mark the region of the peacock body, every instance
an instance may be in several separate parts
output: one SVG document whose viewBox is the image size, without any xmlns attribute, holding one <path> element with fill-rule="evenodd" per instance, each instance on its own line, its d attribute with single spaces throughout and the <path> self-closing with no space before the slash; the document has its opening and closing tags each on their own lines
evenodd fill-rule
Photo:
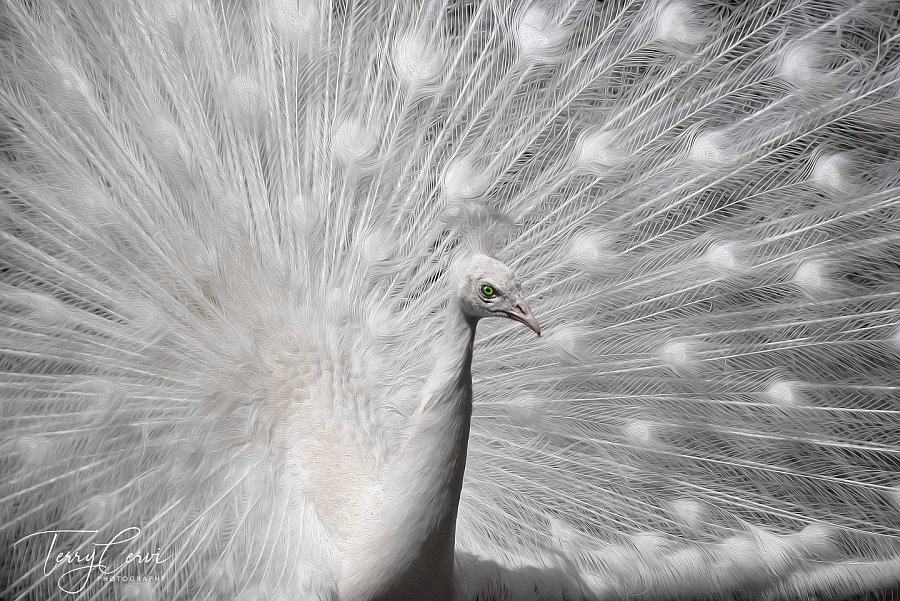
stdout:
<svg viewBox="0 0 900 601">
<path fill-rule="evenodd" d="M 466 0 L 403 2 L 259 0 L 3 0 L 0 20 L 0 597 L 10 599 L 463 600 L 886 597 L 900 583 L 900 2 L 880 0 L 517 2 Z M 505 320 L 486 320 L 495 304 L 542 335 Z"/>
</svg>

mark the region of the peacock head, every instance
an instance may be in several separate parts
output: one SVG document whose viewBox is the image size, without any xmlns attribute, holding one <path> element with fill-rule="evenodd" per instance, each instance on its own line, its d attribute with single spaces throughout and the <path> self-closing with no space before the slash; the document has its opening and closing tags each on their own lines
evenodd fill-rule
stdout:
<svg viewBox="0 0 900 601">
<path fill-rule="evenodd" d="M 484 255 L 476 255 L 472 259 L 464 278 L 459 292 L 462 309 L 465 314 L 476 319 L 491 317 L 502 317 L 520 321 L 540 336 L 540 327 L 527 304 L 512 270 L 500 261 Z"/>
</svg>

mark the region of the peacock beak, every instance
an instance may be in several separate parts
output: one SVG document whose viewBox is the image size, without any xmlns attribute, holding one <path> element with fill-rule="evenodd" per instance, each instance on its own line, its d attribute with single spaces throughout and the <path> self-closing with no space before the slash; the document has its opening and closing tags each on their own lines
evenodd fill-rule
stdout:
<svg viewBox="0 0 900 601">
<path fill-rule="evenodd" d="M 540 325 L 532 313 L 530 309 L 524 300 L 518 300 L 515 304 L 515 310 L 505 313 L 511 318 L 524 324 L 537 334 L 539 337 L 541 333 Z"/>
</svg>

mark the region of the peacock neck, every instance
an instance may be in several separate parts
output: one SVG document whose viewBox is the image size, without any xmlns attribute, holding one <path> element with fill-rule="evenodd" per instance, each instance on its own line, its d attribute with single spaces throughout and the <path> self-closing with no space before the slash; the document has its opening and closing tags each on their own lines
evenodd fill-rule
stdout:
<svg viewBox="0 0 900 601">
<path fill-rule="evenodd" d="M 361 597 L 370 600 L 398 600 L 445 601 L 453 598 L 455 527 L 465 468 L 472 408 L 471 367 L 476 320 L 466 316 L 455 301 L 448 309 L 437 359 L 424 388 L 420 404 L 415 413 L 411 433 L 395 460 L 389 465 L 383 478 L 377 507 L 373 507 L 374 521 L 368 525 L 373 545 L 360 545 L 356 549 L 367 556 L 355 558 L 347 585 L 355 590 L 354 582 L 364 582 L 369 594 Z M 370 561 L 372 572 L 357 580 Z"/>
<path fill-rule="evenodd" d="M 456 519 L 465 470 L 472 409 L 472 382 L 471 369 L 476 320 L 465 315 L 455 300 L 448 307 L 442 336 L 434 366 L 424 388 L 420 403 L 415 415 L 411 434 L 404 446 L 398 466 L 408 492 L 409 528 L 416 533 L 410 538 L 419 542 L 418 558 L 410 568 L 412 578 L 424 577 L 434 579 L 438 574 L 452 580 L 454 555 Z M 449 582 L 442 585 L 449 591 Z"/>
<path fill-rule="evenodd" d="M 437 358 L 423 390 L 421 401 L 415 416 L 416 423 L 435 411 L 449 410 L 450 415 L 461 411 L 470 417 L 472 400 L 471 383 L 471 367 L 475 332 L 477 320 L 464 314 L 457 299 L 447 307 L 441 340 L 438 346 Z"/>
</svg>

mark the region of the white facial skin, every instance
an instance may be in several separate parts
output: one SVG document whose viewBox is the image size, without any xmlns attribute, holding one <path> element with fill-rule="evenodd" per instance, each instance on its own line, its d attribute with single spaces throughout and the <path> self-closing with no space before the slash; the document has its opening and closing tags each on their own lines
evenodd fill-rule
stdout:
<svg viewBox="0 0 900 601">
<path fill-rule="evenodd" d="M 466 315 L 477 318 L 496 317 L 503 317 L 519 321 L 540 335 L 540 326 L 530 311 L 513 273 L 507 266 L 493 258 L 483 255 L 476 255 L 471 262 L 459 292 L 461 305 Z"/>
</svg>

